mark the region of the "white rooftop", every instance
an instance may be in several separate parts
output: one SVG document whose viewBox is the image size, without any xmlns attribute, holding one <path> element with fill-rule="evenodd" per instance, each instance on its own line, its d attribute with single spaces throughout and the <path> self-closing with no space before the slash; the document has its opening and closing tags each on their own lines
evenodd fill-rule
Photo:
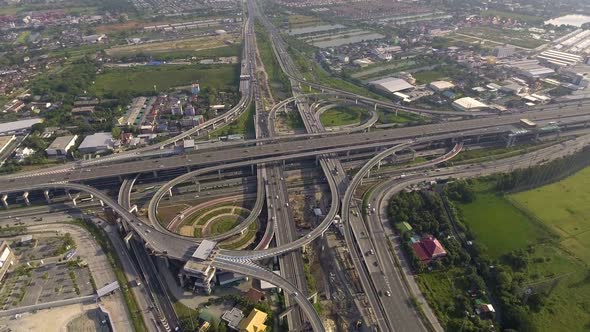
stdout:
<svg viewBox="0 0 590 332">
<path fill-rule="evenodd" d="M 4 123 L 0 123 L 0 134 L 13 132 L 18 131 L 32 127 L 34 124 L 41 123 L 43 120 L 40 118 L 32 118 L 30 119 L 22 120 Z"/>
<path fill-rule="evenodd" d="M 370 82 L 371 85 L 374 85 L 384 90 L 392 93 L 409 89 L 414 87 L 406 81 L 400 78 L 390 77 L 391 78 L 386 78 Z"/>
<path fill-rule="evenodd" d="M 456 86 L 451 82 L 447 81 L 434 81 L 429 84 L 430 86 L 439 90 L 444 90 L 452 88 Z"/>
<path fill-rule="evenodd" d="M 111 133 L 97 133 L 87 136 L 86 136 L 78 148 L 81 149 L 87 148 L 91 148 L 107 146 L 113 146 L 113 139 Z"/>
<path fill-rule="evenodd" d="M 217 243 L 217 242 L 209 240 L 203 240 L 192 255 L 193 258 L 196 258 L 202 260 L 207 260 L 211 254 Z"/>
<path fill-rule="evenodd" d="M 452 103 L 462 108 L 467 109 L 474 109 L 485 108 L 489 106 L 473 98 L 469 97 L 465 97 L 456 100 Z"/>
</svg>

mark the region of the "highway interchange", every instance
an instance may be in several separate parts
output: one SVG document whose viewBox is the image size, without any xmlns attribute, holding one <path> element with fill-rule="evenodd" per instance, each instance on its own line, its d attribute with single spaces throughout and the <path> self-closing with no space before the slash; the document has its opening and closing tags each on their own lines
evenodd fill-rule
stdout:
<svg viewBox="0 0 590 332">
<path fill-rule="evenodd" d="M 288 315 L 289 325 L 296 330 L 307 323 L 315 331 L 324 331 L 321 320 L 308 300 L 299 249 L 322 235 L 340 212 L 344 226 L 346 243 L 374 316 L 372 323 L 382 331 L 426 330 L 425 324 L 404 301 L 409 296 L 393 258 L 386 244 L 394 236 L 387 233 L 384 213 L 387 199 L 403 188 L 416 183 L 449 177 L 471 177 L 530 166 L 532 161 L 550 160 L 573 152 L 589 142 L 589 137 L 585 136 L 537 151 L 534 155 L 529 154 L 473 167 L 469 165 L 443 169 L 439 172 L 429 171 L 433 166 L 451 159 L 461 151 L 464 141 L 481 137 L 507 136 L 524 114 L 495 115 L 471 114 L 472 119 L 442 122 L 421 126 L 364 132 L 374 123 L 328 134 L 319 119 L 323 105 L 302 96 L 300 84 L 332 93 L 370 105 L 439 116 L 458 116 L 457 112 L 439 112 L 399 106 L 312 83 L 302 80 L 285 49 L 279 33 L 259 11 L 256 2 L 249 0 L 248 5 L 249 16 L 244 25 L 244 46 L 242 74 L 251 77 L 240 81 L 241 100 L 231 111 L 155 146 L 104 159 L 66 165 L 21 175 L 0 177 L 1 194 L 50 189 L 54 190 L 65 189 L 89 193 L 116 212 L 125 222 L 127 227 L 153 252 L 183 261 L 189 260 L 201 239 L 185 237 L 173 233 L 161 226 L 157 219 L 156 212 L 159 201 L 177 185 L 186 181 L 197 181 L 204 174 L 247 166 L 255 167 L 257 176 L 256 202 L 250 214 L 238 227 L 212 239 L 219 240 L 236 235 L 257 219 L 265 203 L 269 219 L 262 243 L 253 251 L 218 250 L 211 263 L 219 269 L 237 272 L 271 282 L 289 294 L 288 305 L 296 304 L 300 310 L 294 310 Z M 322 222 L 304 237 L 299 239 L 288 204 L 289 200 L 281 164 L 285 160 L 316 158 L 329 185 L 331 197 L 330 208 Z M 355 191 L 371 170 L 392 154 L 422 145 L 441 141 L 452 141 L 457 143 L 453 149 L 441 157 L 413 167 L 427 171 L 390 179 L 380 184 L 369 198 L 378 211 L 364 219 L 361 207 L 354 198 Z M 291 80 L 294 99 L 274 107 L 268 115 L 263 110 L 260 87 L 256 79 L 253 19 L 259 20 L 269 33 L 278 62 Z M 238 143 L 204 145 L 195 153 L 176 154 L 165 147 L 185 138 L 199 136 L 238 117 L 253 101 L 256 108 L 256 140 Z M 184 168 L 187 173 L 160 187 L 149 202 L 148 223 L 129 212 L 132 204 L 130 194 L 137 175 Z M 590 108 L 583 102 L 551 105 L 526 113 L 526 117 L 542 125 L 557 121 L 564 132 L 575 126 L 583 128 L 590 122 Z M 284 138 L 276 136 L 273 126 L 276 112 L 293 100 L 304 122 L 307 134 Z M 350 180 L 336 155 L 356 150 L 371 151 L 378 152 Z M 83 184 L 88 181 L 119 176 L 124 181 L 116 201 L 101 190 Z M 154 270 L 143 270 L 149 279 L 148 283 L 156 297 L 166 297 L 166 292 Z M 277 275 L 256 263 L 262 259 L 279 256 L 282 276 Z M 174 326 L 178 326 L 168 302 L 155 300 L 158 312 Z M 140 247 L 133 249 L 143 261 L 140 265 L 148 268 L 152 264 Z M 273 235 L 277 246 L 267 248 Z M 375 258 L 366 259 L 367 252 L 375 252 Z M 388 290 L 394 296 L 382 296 Z M 436 328 L 436 322 L 428 322 Z"/>
</svg>

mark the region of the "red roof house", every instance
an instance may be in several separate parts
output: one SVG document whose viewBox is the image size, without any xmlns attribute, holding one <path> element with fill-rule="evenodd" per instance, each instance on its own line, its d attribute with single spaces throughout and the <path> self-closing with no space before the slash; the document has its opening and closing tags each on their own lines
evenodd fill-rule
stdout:
<svg viewBox="0 0 590 332">
<path fill-rule="evenodd" d="M 432 260 L 437 258 L 446 256 L 447 252 L 439 241 L 431 235 L 425 235 L 421 240 L 412 244 L 412 247 L 417 257 L 423 262 L 428 263 Z"/>
</svg>

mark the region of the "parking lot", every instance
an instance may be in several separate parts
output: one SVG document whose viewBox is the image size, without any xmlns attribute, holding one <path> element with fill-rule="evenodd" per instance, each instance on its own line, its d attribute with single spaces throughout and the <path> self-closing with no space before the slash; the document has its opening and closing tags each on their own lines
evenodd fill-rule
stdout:
<svg viewBox="0 0 590 332">
<path fill-rule="evenodd" d="M 43 303 L 56 301 L 94 294 L 94 289 L 91 280 L 89 269 L 86 267 L 74 267 L 67 264 L 48 264 L 28 271 L 19 270 L 12 273 L 8 276 L 0 291 L 0 302 L 3 310 Z"/>
</svg>

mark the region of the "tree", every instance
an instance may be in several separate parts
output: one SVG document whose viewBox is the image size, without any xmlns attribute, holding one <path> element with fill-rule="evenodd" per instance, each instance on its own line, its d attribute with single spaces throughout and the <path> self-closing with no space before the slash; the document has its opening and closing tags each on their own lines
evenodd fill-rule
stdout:
<svg viewBox="0 0 590 332">
<path fill-rule="evenodd" d="M 122 132 L 120 127 L 114 126 L 111 132 L 114 139 L 120 139 Z"/>
</svg>

